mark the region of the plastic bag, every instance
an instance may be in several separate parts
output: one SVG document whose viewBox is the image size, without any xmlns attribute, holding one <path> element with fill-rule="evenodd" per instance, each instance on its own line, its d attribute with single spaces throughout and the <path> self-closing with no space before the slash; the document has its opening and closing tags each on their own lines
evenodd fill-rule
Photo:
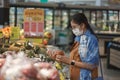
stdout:
<svg viewBox="0 0 120 80">
<path fill-rule="evenodd" d="M 57 69 L 50 64 L 45 62 L 40 62 L 34 63 L 34 61 L 29 58 L 25 56 L 23 52 L 19 52 L 19 53 L 12 55 L 7 55 L 5 63 L 2 67 L 0 72 L 1 76 L 0 74 L 0 80 L 59 80 L 59 77 Z"/>
</svg>

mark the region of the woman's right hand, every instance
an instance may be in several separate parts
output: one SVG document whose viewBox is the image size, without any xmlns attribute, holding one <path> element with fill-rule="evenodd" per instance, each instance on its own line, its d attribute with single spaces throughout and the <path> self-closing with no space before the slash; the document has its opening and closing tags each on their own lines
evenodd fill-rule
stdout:
<svg viewBox="0 0 120 80">
<path fill-rule="evenodd" d="M 54 52 L 51 50 L 47 50 L 47 52 L 46 52 L 49 57 L 53 59 L 55 59 L 53 56 Z"/>
<path fill-rule="evenodd" d="M 58 50 L 52 51 L 54 50 L 48 50 L 47 52 L 48 56 L 52 58 L 52 59 L 56 59 L 57 54 L 58 55 L 60 55 L 64 56 L 64 52 L 62 50 Z"/>
</svg>

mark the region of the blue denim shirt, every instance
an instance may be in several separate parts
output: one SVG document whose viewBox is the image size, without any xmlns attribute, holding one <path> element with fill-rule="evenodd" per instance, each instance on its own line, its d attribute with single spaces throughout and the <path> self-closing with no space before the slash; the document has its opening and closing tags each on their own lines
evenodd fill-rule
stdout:
<svg viewBox="0 0 120 80">
<path fill-rule="evenodd" d="M 92 64 L 98 64 L 99 62 L 99 52 L 98 41 L 96 37 L 92 34 L 91 33 L 88 29 L 84 34 L 80 36 L 76 36 L 75 38 L 75 42 L 76 41 L 80 43 L 78 51 L 79 51 L 80 58 L 82 62 Z M 80 79 L 78 80 L 92 80 L 91 77 L 91 71 L 86 69 L 80 69 Z"/>
</svg>

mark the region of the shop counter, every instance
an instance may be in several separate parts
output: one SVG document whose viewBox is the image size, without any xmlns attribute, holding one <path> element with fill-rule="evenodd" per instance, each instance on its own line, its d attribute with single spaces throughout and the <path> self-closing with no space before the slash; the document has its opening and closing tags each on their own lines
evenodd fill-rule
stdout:
<svg viewBox="0 0 120 80">
<path fill-rule="evenodd" d="M 106 57 L 107 56 L 106 52 L 107 54 L 107 46 L 110 41 L 113 41 L 114 38 L 119 38 L 120 37 L 120 33 L 114 33 L 116 32 L 112 33 L 106 33 L 108 32 L 104 33 L 106 32 L 102 33 L 96 33 L 97 36 L 99 40 L 99 44 L 100 52 L 101 56 Z"/>
<path fill-rule="evenodd" d="M 107 56 L 108 54 L 107 59 L 107 67 L 110 68 L 119 69 L 120 71 L 120 42 L 116 41 L 109 41 L 107 47 Z"/>
</svg>

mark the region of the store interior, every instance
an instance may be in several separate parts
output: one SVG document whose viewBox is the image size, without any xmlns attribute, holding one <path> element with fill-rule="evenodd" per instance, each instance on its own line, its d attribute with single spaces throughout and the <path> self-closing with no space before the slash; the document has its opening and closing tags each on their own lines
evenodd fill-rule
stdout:
<svg viewBox="0 0 120 80">
<path fill-rule="evenodd" d="M 119 63 L 120 57 L 120 1 L 118 0 L 1 0 L 0 5 L 0 54 L 6 53 L 8 54 L 11 52 L 4 52 L 7 51 L 16 51 L 16 52 L 20 51 L 24 51 L 24 53 L 28 53 L 29 58 L 35 58 L 35 60 L 42 60 L 48 62 L 53 60 L 49 59 L 44 54 L 46 50 L 45 46 L 49 46 L 49 47 L 54 49 L 59 48 L 60 50 L 64 50 L 65 54 L 65 55 L 69 56 L 70 48 L 71 44 L 73 43 L 74 37 L 74 36 L 70 30 L 70 24 L 71 16 L 76 13 L 84 13 L 88 20 L 88 21 L 99 40 L 99 45 L 100 57 L 102 65 L 103 74 L 104 80 L 120 80 L 120 61 Z M 66 67 L 64 68 L 60 68 L 59 71 L 62 75 L 62 69 L 68 69 L 68 66 L 62 65 Z M 69 77 L 69 73 L 66 73 L 68 77 L 68 79 L 60 79 L 63 80 L 70 80 Z M 99 68 L 99 75 L 101 75 L 101 68 Z M 6 38 L 3 35 L 10 36 Z M 1 58 L 4 55 L 0 55 Z M 64 70 L 63 73 L 66 71 L 67 70 Z M 39 54 L 35 54 L 35 52 L 37 53 Z M 9 80 L 12 80 L 12 76 L 11 79 Z"/>
</svg>

